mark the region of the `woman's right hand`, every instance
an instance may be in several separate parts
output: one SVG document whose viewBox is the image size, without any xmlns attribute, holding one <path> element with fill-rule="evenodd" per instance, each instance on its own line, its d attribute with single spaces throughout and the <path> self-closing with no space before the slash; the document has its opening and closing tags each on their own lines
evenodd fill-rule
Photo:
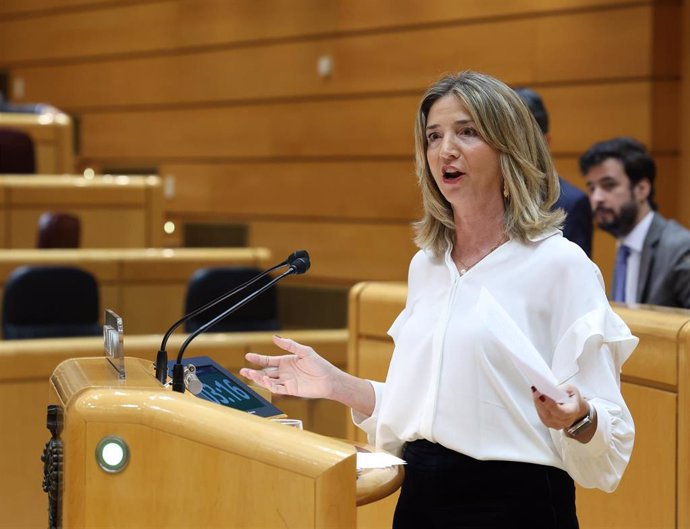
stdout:
<svg viewBox="0 0 690 529">
<path fill-rule="evenodd" d="M 310 398 L 331 398 L 336 384 L 336 379 L 342 372 L 329 362 L 315 352 L 313 348 L 298 343 L 293 340 L 273 335 L 273 343 L 290 354 L 279 356 L 271 356 L 254 353 L 246 353 L 245 358 L 262 369 L 241 368 L 240 374 L 276 394 L 289 395 Z"/>
</svg>

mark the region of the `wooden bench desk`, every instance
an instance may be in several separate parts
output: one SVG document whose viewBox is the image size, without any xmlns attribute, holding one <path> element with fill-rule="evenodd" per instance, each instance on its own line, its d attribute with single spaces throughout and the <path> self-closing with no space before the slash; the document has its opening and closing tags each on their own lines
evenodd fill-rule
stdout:
<svg viewBox="0 0 690 529">
<path fill-rule="evenodd" d="M 75 169 L 74 164 L 73 129 L 72 119 L 67 114 L 60 112 L 47 112 L 38 114 L 26 113 L 2 112 L 0 116 L 0 127 L 8 127 L 22 130 L 30 135 L 33 141 L 36 161 L 36 172 L 48 174 L 73 173 Z"/>
<path fill-rule="evenodd" d="M 36 248 L 38 221 L 43 212 L 58 211 L 74 214 L 79 218 L 81 229 L 80 248 L 132 248 L 161 247 L 163 243 L 163 195 L 161 181 L 158 176 L 97 175 L 90 178 L 78 175 L 59 175 L 39 174 L 35 175 L 0 175 L 0 248 Z"/>
<path fill-rule="evenodd" d="M 0 250 L 0 290 L 4 290 L 5 281 L 13 270 L 24 265 L 36 266 L 51 265 L 77 266 L 91 272 L 97 280 L 99 285 L 101 312 L 106 308 L 110 308 L 124 318 L 126 334 L 162 333 L 183 315 L 185 295 L 189 279 L 197 269 L 212 266 L 247 266 L 265 268 L 271 256 L 268 250 L 261 248 L 195 248 L 163 249 L 150 248 L 146 249 L 108 249 Z"/>
</svg>

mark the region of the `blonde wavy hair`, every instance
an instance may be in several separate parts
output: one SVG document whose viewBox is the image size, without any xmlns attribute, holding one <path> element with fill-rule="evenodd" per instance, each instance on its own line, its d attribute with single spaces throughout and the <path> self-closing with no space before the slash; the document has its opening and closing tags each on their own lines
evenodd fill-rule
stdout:
<svg viewBox="0 0 690 529">
<path fill-rule="evenodd" d="M 470 114 L 479 134 L 486 143 L 498 151 L 502 176 L 509 197 L 505 199 L 504 230 L 509 238 L 526 242 L 530 238 L 552 228 L 560 228 L 565 218 L 562 210 L 550 210 L 560 194 L 558 178 L 545 139 L 532 114 L 517 94 L 506 84 L 488 75 L 471 71 L 466 71 L 443 77 L 428 89 L 420 102 L 415 123 L 416 169 L 418 183 L 421 189 L 424 213 L 422 219 L 414 223 L 415 243 L 421 248 L 430 250 L 436 255 L 442 255 L 455 241 L 455 231 L 452 207 L 440 191 L 431 174 L 426 155 L 428 144 L 426 132 L 427 118 L 432 105 L 439 99 L 452 93 Z"/>
</svg>

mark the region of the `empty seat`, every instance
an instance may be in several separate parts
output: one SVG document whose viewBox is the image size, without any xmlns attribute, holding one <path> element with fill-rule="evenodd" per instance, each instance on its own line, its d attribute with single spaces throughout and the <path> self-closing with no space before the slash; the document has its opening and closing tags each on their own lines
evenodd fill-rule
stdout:
<svg viewBox="0 0 690 529">
<path fill-rule="evenodd" d="M 22 130 L 6 127 L 0 127 L 0 174 L 34 174 L 36 166 L 34 144 L 30 135 Z"/>
<path fill-rule="evenodd" d="M 248 267 L 210 267 L 197 270 L 189 281 L 185 304 L 185 313 L 189 313 L 211 301 L 261 273 L 259 269 Z M 280 328 L 277 315 L 277 288 L 273 286 L 247 304 L 209 329 L 209 332 L 232 332 L 247 331 L 276 330 Z M 246 290 L 231 298 L 187 321 L 184 328 L 188 332 L 193 332 L 236 303 L 253 291 L 270 282 L 271 278 L 267 276 L 263 278 Z"/>
<path fill-rule="evenodd" d="M 99 314 L 99 294 L 96 279 L 89 272 L 75 267 L 57 266 L 25 266 L 14 270 L 6 280 L 2 303 L 2 326 L 4 339 L 13 339 L 88 336 L 102 335 L 102 329 L 98 322 Z"/>
<path fill-rule="evenodd" d="M 52 248 L 78 248 L 80 245 L 80 221 L 78 217 L 69 213 L 57 212 L 46 212 L 41 215 L 39 219 L 38 225 L 37 248 L 47 249 Z"/>
</svg>

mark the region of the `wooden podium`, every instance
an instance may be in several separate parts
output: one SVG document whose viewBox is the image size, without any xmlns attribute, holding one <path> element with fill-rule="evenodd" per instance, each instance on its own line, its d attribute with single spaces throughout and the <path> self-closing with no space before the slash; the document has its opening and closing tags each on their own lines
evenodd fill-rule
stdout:
<svg viewBox="0 0 690 529">
<path fill-rule="evenodd" d="M 188 393 L 179 394 L 161 386 L 153 376 L 152 361 L 125 357 L 126 379 L 120 380 L 118 372 L 105 357 L 66 360 L 56 368 L 50 380 L 49 426 L 53 436 L 46 447 L 44 488 L 48 489 L 54 527 L 71 528 L 175 527 L 236 528 L 351 528 L 356 526 L 356 449 L 350 444 L 309 432 L 287 427 L 253 415 L 207 402 Z M 98 455 L 103 439 L 118 439 L 125 447 L 129 458 L 120 472 L 99 465 Z"/>
</svg>

